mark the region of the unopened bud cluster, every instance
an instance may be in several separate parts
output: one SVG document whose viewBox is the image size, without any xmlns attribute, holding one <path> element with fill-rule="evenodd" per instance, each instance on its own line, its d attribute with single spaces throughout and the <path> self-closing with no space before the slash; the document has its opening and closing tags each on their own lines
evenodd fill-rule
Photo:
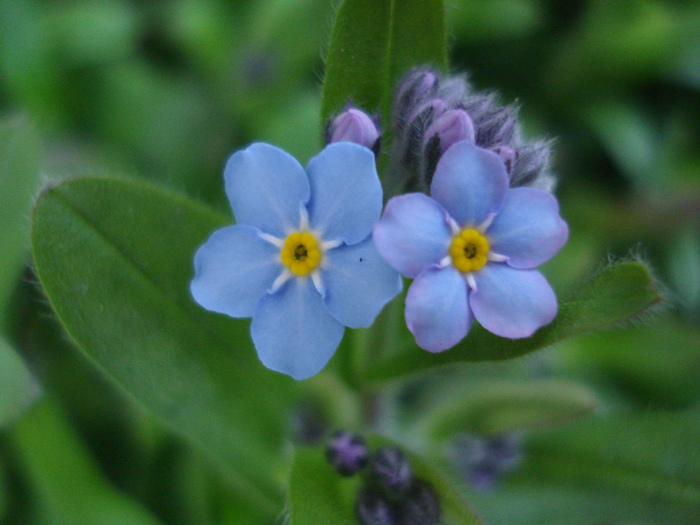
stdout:
<svg viewBox="0 0 700 525">
<path fill-rule="evenodd" d="M 553 188 L 554 178 L 548 171 L 550 148 L 547 141 L 526 142 L 522 140 L 517 118 L 518 108 L 513 105 L 499 105 L 497 95 L 474 93 L 464 76 L 442 77 L 430 69 L 420 67 L 408 74 L 400 84 L 394 100 L 392 125 L 395 140 L 389 171 L 396 192 L 416 189 L 427 192 L 438 161 L 445 151 L 457 142 L 470 141 L 483 148 L 492 150 L 500 156 L 506 166 L 511 186 L 532 186 L 549 191 Z"/>
<path fill-rule="evenodd" d="M 360 525 L 437 525 L 440 521 L 440 502 L 430 483 L 416 476 L 406 456 L 399 448 L 391 446 L 382 447 L 370 454 L 361 435 L 341 431 L 334 434 L 327 443 L 326 455 L 329 462 L 340 475 L 351 476 L 363 470 L 363 481 L 356 501 L 355 512 Z"/>
</svg>

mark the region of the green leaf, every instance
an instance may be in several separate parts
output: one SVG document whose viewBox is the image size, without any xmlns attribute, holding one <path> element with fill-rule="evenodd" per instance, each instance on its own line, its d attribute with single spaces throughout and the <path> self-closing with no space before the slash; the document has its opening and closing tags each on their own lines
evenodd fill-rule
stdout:
<svg viewBox="0 0 700 525">
<path fill-rule="evenodd" d="M 9 292 L 18 277 L 21 263 L 28 245 L 28 219 L 31 198 L 37 187 L 42 156 L 39 139 L 35 131 L 24 119 L 14 118 L 0 121 L 0 223 L 2 230 L 0 237 L 0 308 L 1 316 Z"/>
<path fill-rule="evenodd" d="M 262 367 L 249 340 L 248 323 L 203 311 L 189 296 L 194 251 L 213 230 L 231 221 L 185 198 L 138 182 L 104 178 L 86 178 L 70 181 L 46 190 L 39 199 L 33 214 L 32 243 L 37 273 L 56 313 L 74 340 L 110 378 L 174 429 L 189 438 L 223 466 L 230 480 L 251 506 L 275 516 L 282 502 L 281 486 L 275 481 L 276 458 L 283 439 L 287 404 L 294 400 L 292 380 Z"/>
<path fill-rule="evenodd" d="M 516 523 L 525 525 L 547 523 L 585 524 L 598 523 L 656 523 L 695 524 L 700 513 L 700 454 L 696 445 L 700 439 L 700 418 L 696 409 L 685 412 L 664 412 L 640 414 L 616 414 L 611 417 L 586 419 L 550 432 L 543 432 L 530 436 L 526 442 L 524 465 L 491 494 L 474 494 L 475 505 L 483 510 L 483 517 L 492 523 Z"/>
<path fill-rule="evenodd" d="M 56 402 L 46 397 L 23 417 L 13 429 L 11 435 L 11 442 L 32 487 L 31 493 L 36 499 L 35 503 L 40 518 L 39 523 L 101 525 L 155 525 L 159 523 L 146 509 L 111 486 L 82 445 L 80 440 L 68 424 Z"/>
<path fill-rule="evenodd" d="M 359 481 L 358 477 L 349 478 L 343 477 L 336 473 L 326 460 L 322 449 L 316 448 L 301 448 L 296 450 L 291 471 L 288 507 L 290 525 L 306 525 L 328 523 L 343 525 L 355 525 L 357 522 L 354 515 L 355 498 L 359 487 Z"/>
<path fill-rule="evenodd" d="M 455 362 L 511 359 L 551 345 L 568 337 L 614 327 L 639 316 L 664 300 L 663 291 L 654 279 L 648 267 L 638 261 L 625 261 L 611 264 L 596 274 L 560 303 L 558 315 L 553 322 L 539 330 L 530 338 L 513 340 L 497 337 L 476 324 L 469 335 L 455 347 L 439 354 L 432 354 L 419 349 L 412 343 L 378 362 L 368 373 L 368 379 L 384 380 Z"/>
<path fill-rule="evenodd" d="M 38 385 L 34 382 L 33 378 L 20 357 L 4 338 L 0 337 L 0 428 L 14 421 L 39 393 Z"/>
<path fill-rule="evenodd" d="M 389 122 L 390 100 L 398 80 L 413 67 L 426 64 L 442 69 L 447 65 L 445 8 L 443 0 L 345 0 L 340 6 L 333 26 L 327 59 L 322 98 L 322 118 L 324 122 L 333 112 L 337 112 L 349 101 L 369 111 L 381 110 L 383 123 Z"/>
<path fill-rule="evenodd" d="M 597 405 L 597 398 L 589 389 L 578 383 L 561 379 L 519 380 L 508 379 L 475 381 L 451 389 L 440 396 L 441 403 L 435 406 L 421 424 L 430 438 L 438 440 L 447 438 L 461 432 L 468 432 L 478 434 L 501 434 L 521 430 L 527 430 L 569 421 L 593 412 Z"/>
</svg>

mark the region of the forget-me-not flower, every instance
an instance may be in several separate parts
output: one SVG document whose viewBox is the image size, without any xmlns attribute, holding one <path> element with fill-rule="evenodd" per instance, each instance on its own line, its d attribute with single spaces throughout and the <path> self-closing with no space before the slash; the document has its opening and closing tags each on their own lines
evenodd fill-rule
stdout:
<svg viewBox="0 0 700 525">
<path fill-rule="evenodd" d="M 408 290 L 405 313 L 406 321 L 419 346 L 434 353 L 450 348 L 467 335 L 474 318 L 486 329 L 497 335 L 510 338 L 528 337 L 540 327 L 552 321 L 557 312 L 557 300 L 550 286 L 536 267 L 551 258 L 566 242 L 569 229 L 560 216 L 557 200 L 548 192 L 528 187 L 510 188 L 505 165 L 498 155 L 469 141 L 463 141 L 450 146 L 438 162 L 430 188 L 432 198 L 422 193 L 410 193 L 390 200 L 382 217 L 373 229 L 378 250 L 391 266 L 407 277 L 415 279 Z"/>
<path fill-rule="evenodd" d="M 195 276 L 191 284 L 192 297 L 204 308 L 238 318 L 252 316 L 251 335 L 260 360 L 269 368 L 302 380 L 315 375 L 326 365 L 342 339 L 345 327 L 368 327 L 385 304 L 401 290 L 400 275 L 389 267 L 376 250 L 371 233 L 382 207 L 382 189 L 376 172 L 374 154 L 367 148 L 346 141 L 329 145 L 310 161 L 306 170 L 291 156 L 279 148 L 258 142 L 232 156 L 225 167 L 225 187 L 237 224 L 216 231 L 195 254 Z"/>
</svg>

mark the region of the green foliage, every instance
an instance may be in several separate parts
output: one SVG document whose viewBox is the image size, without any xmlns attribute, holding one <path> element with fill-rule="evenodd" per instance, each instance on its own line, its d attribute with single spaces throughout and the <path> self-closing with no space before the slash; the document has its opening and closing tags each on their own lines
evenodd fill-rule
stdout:
<svg viewBox="0 0 700 525">
<path fill-rule="evenodd" d="M 453 436 L 461 432 L 467 432 L 481 435 L 502 434 L 523 430 L 531 430 L 555 424 L 559 424 L 590 414 L 598 404 L 595 394 L 587 388 L 577 383 L 560 379 L 501 380 L 472 381 L 443 393 L 443 402 L 424 418 L 421 425 L 431 439 L 442 440 Z"/>
<path fill-rule="evenodd" d="M 478 326 L 473 327 L 471 333 L 454 348 L 437 355 L 417 350 L 403 349 L 384 358 L 375 364 L 369 375 L 371 379 L 388 379 L 446 364 L 467 361 L 510 359 L 529 353 L 558 342 L 571 336 L 614 327 L 620 323 L 638 317 L 663 300 L 663 291 L 654 280 L 648 267 L 641 262 L 623 261 L 608 266 L 577 287 L 569 296 L 560 301 L 559 313 L 552 323 L 542 328 L 529 338 L 518 340 L 500 338 Z"/>
<path fill-rule="evenodd" d="M 66 525 L 79 523 L 87 525 L 154 525 L 161 523 L 138 503 L 124 496 L 106 480 L 65 420 L 55 402 L 45 397 L 37 406 L 33 407 L 11 432 L 11 440 L 19 458 L 26 470 L 33 490 L 37 496 L 36 523 Z M 51 435 L 51 441 L 47 444 L 46 435 Z M 80 494 L 80 498 L 75 498 L 74 494 Z"/>
<path fill-rule="evenodd" d="M 321 113 L 324 120 L 350 101 L 370 112 L 380 111 L 383 123 L 388 123 L 390 100 L 398 80 L 413 67 L 426 64 L 442 69 L 446 69 L 446 44 L 445 9 L 443 0 L 345 0 L 340 6 L 336 16 L 327 55 Z"/>
<path fill-rule="evenodd" d="M 0 385 L 2 385 L 2 396 L 0 396 L 0 428 L 12 423 L 30 403 L 36 396 L 38 392 L 38 387 L 22 360 L 4 338 L 0 336 Z"/>
<path fill-rule="evenodd" d="M 31 197 L 36 190 L 41 162 L 41 150 L 36 130 L 24 119 L 20 118 L 0 119 L 0 224 L 2 224 L 2 235 L 0 235 L 0 306 L 0 316 L 4 315 L 4 304 L 17 276 L 27 248 L 28 228 L 28 216 Z"/>
<path fill-rule="evenodd" d="M 85 352 L 126 391 L 178 431 L 205 448 L 228 471 L 230 479 L 249 500 L 250 505 L 274 512 L 281 490 L 273 480 L 275 454 L 281 442 L 285 405 L 279 400 L 290 399 L 290 382 L 261 367 L 249 342 L 245 323 L 225 322 L 197 307 L 188 294 L 192 255 L 206 235 L 226 219 L 186 199 L 147 185 L 114 179 L 85 178 L 47 189 L 39 199 L 33 215 L 32 240 L 36 267 L 41 282 L 64 326 Z"/>
<path fill-rule="evenodd" d="M 352 525 L 356 523 L 354 515 L 354 501 L 359 485 L 359 477 L 349 478 L 341 478 L 327 462 L 323 450 L 316 448 L 300 448 L 295 451 L 290 477 L 289 494 L 286 511 L 289 516 L 291 525 L 302 525 L 320 523 L 332 523 L 340 525 Z"/>
<path fill-rule="evenodd" d="M 170 523 L 177 525 L 260 523 L 355 523 L 353 508 L 359 479 L 335 476 L 317 445 L 286 455 L 287 424 L 297 397 L 322 406 L 321 428 L 354 428 L 378 445 L 394 441 L 409 454 L 414 469 L 437 488 L 447 523 L 493 523 L 589 525 L 593 523 L 696 523 L 700 507 L 699 427 L 700 211 L 700 120 L 700 4 L 683 0 L 586 0 L 569 4 L 536 0 L 415 0 L 275 1 L 179 0 L 173 2 L 13 0 L 0 3 L 0 318 L 0 521 L 10 523 Z M 418 349 L 405 328 L 401 298 L 389 304 L 371 330 L 350 330 L 324 375 L 296 384 L 262 368 L 250 342 L 247 322 L 207 313 L 193 303 L 188 292 L 194 250 L 214 229 L 231 222 L 223 190 L 220 171 L 229 153 L 255 140 L 277 144 L 304 162 L 321 147 L 319 124 L 349 101 L 381 114 L 385 152 L 390 145 L 388 106 L 397 81 L 409 68 L 426 63 L 449 70 L 467 73 L 475 88 L 500 92 L 504 103 L 519 101 L 525 134 L 556 138 L 553 171 L 559 174 L 558 196 L 572 235 L 568 245 L 542 270 L 560 293 L 560 316 L 528 340 L 498 339 L 476 325 L 461 345 L 436 356 Z M 475 491 L 454 468 L 444 449 L 459 432 L 486 434 L 522 431 L 523 462 L 488 492 Z M 125 173 L 160 185 L 108 178 L 79 179 L 45 188 L 34 212 L 32 245 L 39 284 L 27 263 L 29 207 L 41 173 L 53 181 L 86 174 Z M 578 283 L 589 267 L 631 249 L 643 254 L 671 291 L 665 292 L 643 261 L 617 261 Z M 627 330 L 611 330 L 644 316 L 669 293 L 674 307 Z"/>
</svg>

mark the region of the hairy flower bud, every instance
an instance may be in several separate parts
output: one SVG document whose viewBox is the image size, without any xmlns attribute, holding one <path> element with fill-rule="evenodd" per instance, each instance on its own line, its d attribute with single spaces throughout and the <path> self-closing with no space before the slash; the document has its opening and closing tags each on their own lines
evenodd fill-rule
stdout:
<svg viewBox="0 0 700 525">
<path fill-rule="evenodd" d="M 518 152 L 518 157 L 514 165 L 511 180 L 511 186 L 534 186 L 549 192 L 551 188 L 543 187 L 539 179 L 545 178 L 548 182 L 553 182 L 551 177 L 547 178 L 546 173 L 549 164 L 550 154 L 550 145 L 546 142 L 536 142 L 536 143 L 525 145 Z"/>
<path fill-rule="evenodd" d="M 494 152 L 499 155 L 505 166 L 509 177 L 511 177 L 518 157 L 518 152 L 510 146 L 506 145 L 501 145 L 493 148 Z"/>
<path fill-rule="evenodd" d="M 437 137 L 441 154 L 445 152 L 450 146 L 457 142 L 464 140 L 474 141 L 474 126 L 467 112 L 462 109 L 452 109 L 446 111 L 432 122 L 424 134 L 424 144 L 427 144 L 431 138 Z"/>
<path fill-rule="evenodd" d="M 395 129 L 399 132 L 404 128 L 407 123 L 408 117 L 413 114 L 416 108 L 423 105 L 426 101 L 433 98 L 437 95 L 439 80 L 437 74 L 432 70 L 425 68 L 416 68 L 409 73 L 398 86 L 394 101 L 394 115 L 395 119 L 394 124 Z"/>
<path fill-rule="evenodd" d="M 441 513 L 440 501 L 435 491 L 430 483 L 422 479 L 416 479 L 408 490 L 404 500 L 400 503 L 399 508 L 400 523 L 403 525 L 436 525 L 440 523 Z"/>
<path fill-rule="evenodd" d="M 344 141 L 359 144 L 368 148 L 377 154 L 379 149 L 380 139 L 380 133 L 374 120 L 362 111 L 356 108 L 350 107 L 329 122 L 326 131 L 326 142 L 331 143 Z"/>
<path fill-rule="evenodd" d="M 388 446 L 381 448 L 375 452 L 371 459 L 370 465 L 372 477 L 390 498 L 400 498 L 409 488 L 413 480 L 413 471 L 407 459 L 401 450 L 395 447 Z"/>
<path fill-rule="evenodd" d="M 355 508 L 355 513 L 358 520 L 361 525 L 397 525 L 401 523 L 397 518 L 393 509 L 391 502 L 387 501 L 381 493 L 369 487 L 364 487 L 361 491 L 358 497 Z"/>
<path fill-rule="evenodd" d="M 364 467 L 367 463 L 368 453 L 364 440 L 361 435 L 343 431 L 338 431 L 332 436 L 327 445 L 326 450 L 326 455 L 329 462 L 335 469 L 339 473 L 344 476 L 349 476 L 353 475 Z"/>
</svg>

